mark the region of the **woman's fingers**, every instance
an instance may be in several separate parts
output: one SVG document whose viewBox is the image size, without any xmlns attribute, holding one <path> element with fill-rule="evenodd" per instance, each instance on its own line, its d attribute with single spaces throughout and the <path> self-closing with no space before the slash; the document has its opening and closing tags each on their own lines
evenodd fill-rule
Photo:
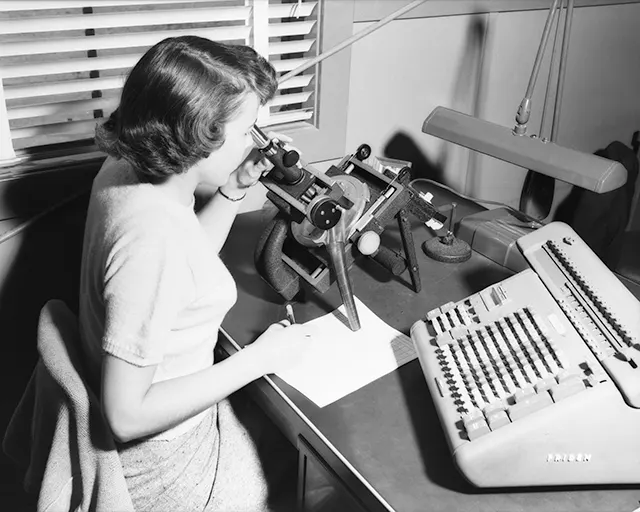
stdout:
<svg viewBox="0 0 640 512">
<path fill-rule="evenodd" d="M 288 136 L 278 132 L 270 131 L 268 133 L 267 131 L 267 136 L 271 139 L 276 139 L 280 141 L 285 143 L 289 143 L 293 141 L 293 139 Z"/>
<path fill-rule="evenodd" d="M 270 325 L 268 329 L 272 330 L 275 329 L 280 329 L 288 327 L 292 324 L 291 323 L 288 319 L 284 319 Z"/>
<path fill-rule="evenodd" d="M 273 167 L 273 163 L 270 161 L 265 157 L 260 160 L 255 166 L 260 175 L 264 174 L 266 172 L 270 171 Z"/>
</svg>

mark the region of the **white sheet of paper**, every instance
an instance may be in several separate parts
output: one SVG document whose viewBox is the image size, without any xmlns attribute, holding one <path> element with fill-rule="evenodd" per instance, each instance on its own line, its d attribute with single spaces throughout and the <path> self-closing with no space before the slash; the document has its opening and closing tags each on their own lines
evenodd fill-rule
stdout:
<svg viewBox="0 0 640 512">
<path fill-rule="evenodd" d="M 362 328 L 355 332 L 351 331 L 348 325 L 343 306 L 324 316 L 311 321 L 306 324 L 314 329 L 314 347 L 306 362 L 294 368 L 276 374 L 306 396 L 318 406 L 323 407 L 362 387 L 417 357 L 411 339 L 385 323 L 360 301 L 356 298 L 356 307 Z"/>
</svg>

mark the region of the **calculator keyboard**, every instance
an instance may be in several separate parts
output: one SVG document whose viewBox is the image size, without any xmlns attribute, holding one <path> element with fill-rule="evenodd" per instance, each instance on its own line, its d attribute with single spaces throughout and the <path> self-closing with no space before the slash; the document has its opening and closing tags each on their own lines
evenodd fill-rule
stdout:
<svg viewBox="0 0 640 512">
<path fill-rule="evenodd" d="M 549 485 L 575 483 L 640 482 L 640 435 L 640 365 L 640 303 L 568 226 L 554 222 L 517 241 L 531 267 L 458 302 L 449 302 L 429 312 L 411 327 L 411 336 L 451 451 L 461 471 L 478 486 Z M 513 466 L 512 457 L 526 461 L 525 465 Z M 562 465 L 580 461 L 583 465 Z"/>
<path fill-rule="evenodd" d="M 499 284 L 486 292 L 484 298 L 474 297 L 458 305 L 447 305 L 430 312 L 426 317 L 433 333 L 434 355 L 440 370 L 435 380 L 441 394 L 451 397 L 462 420 L 463 430 L 469 439 L 474 439 L 586 388 L 589 383 L 596 384 L 583 369 L 589 365 L 581 360 L 583 368 L 570 362 L 555 338 L 564 329 L 557 318 L 552 315 L 545 319 L 531 306 L 514 309 L 490 322 L 482 323 L 479 318 L 489 313 L 485 301 L 495 310 L 510 301 L 506 284 Z M 533 273 L 529 272 L 517 277 L 517 287 L 532 290 L 539 286 Z"/>
</svg>

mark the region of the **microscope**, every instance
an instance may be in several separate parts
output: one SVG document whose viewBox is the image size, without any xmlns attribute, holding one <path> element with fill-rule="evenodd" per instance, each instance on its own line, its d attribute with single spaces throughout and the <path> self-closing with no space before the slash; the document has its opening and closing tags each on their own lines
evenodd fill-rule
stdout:
<svg viewBox="0 0 640 512">
<path fill-rule="evenodd" d="M 262 233 L 255 250 L 255 262 L 258 273 L 285 300 L 290 301 L 300 292 L 303 281 L 320 293 L 326 292 L 335 280 L 344 304 L 350 330 L 357 331 L 360 327 L 349 271 L 358 256 L 363 255 L 371 258 L 398 277 L 408 268 L 414 292 L 419 293 L 421 286 L 415 248 L 408 215 L 413 214 L 421 221 L 437 229 L 442 226 L 447 217 L 437 211 L 430 202 L 409 186 L 411 168 L 405 167 L 396 173 L 388 169 L 381 173 L 363 162 L 372 153 L 368 145 L 361 145 L 354 155 L 347 155 L 337 166 L 331 166 L 325 174 L 301 161 L 298 152 L 288 149 L 279 141 L 270 139 L 255 125 L 251 133 L 257 148 L 275 167 L 260 180 L 268 190 L 267 195 L 278 211 Z M 387 224 L 395 219 L 399 225 L 404 255 L 383 245 L 380 236 Z"/>
</svg>

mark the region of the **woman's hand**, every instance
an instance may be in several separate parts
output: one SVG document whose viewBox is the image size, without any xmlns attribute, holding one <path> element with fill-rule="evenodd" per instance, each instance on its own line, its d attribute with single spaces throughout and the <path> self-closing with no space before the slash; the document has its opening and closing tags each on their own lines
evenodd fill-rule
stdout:
<svg viewBox="0 0 640 512">
<path fill-rule="evenodd" d="M 304 362 L 310 354 L 314 346 L 315 340 L 312 328 L 302 324 L 291 325 L 287 319 L 272 325 L 252 343 L 244 349 L 252 353 L 264 374 L 277 373 Z"/>
<path fill-rule="evenodd" d="M 269 172 L 273 168 L 273 164 L 254 147 L 251 150 L 240 166 L 231 174 L 228 181 L 224 186 L 224 192 L 235 197 L 243 194 L 249 188 L 256 184 L 262 176 Z M 275 132 L 267 132 L 268 139 L 273 139 L 288 144 L 293 140 L 285 135 Z"/>
</svg>

